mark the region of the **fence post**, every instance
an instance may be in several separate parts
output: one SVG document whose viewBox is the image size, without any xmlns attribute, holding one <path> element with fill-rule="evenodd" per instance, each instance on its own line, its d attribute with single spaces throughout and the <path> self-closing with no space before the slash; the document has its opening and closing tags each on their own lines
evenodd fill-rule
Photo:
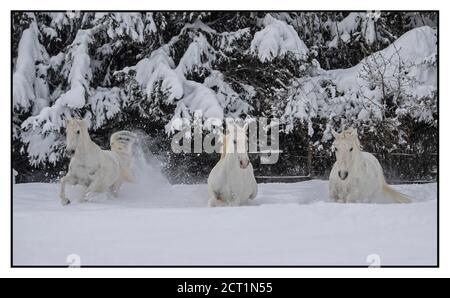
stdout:
<svg viewBox="0 0 450 298">
<path fill-rule="evenodd" d="M 311 176 L 312 168 L 312 151 L 311 144 L 308 143 L 307 159 L 307 163 L 308 175 Z"/>
</svg>

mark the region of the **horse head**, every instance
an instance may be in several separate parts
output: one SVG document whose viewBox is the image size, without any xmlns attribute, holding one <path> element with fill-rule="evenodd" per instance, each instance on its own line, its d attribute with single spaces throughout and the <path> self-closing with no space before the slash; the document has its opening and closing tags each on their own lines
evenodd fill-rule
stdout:
<svg viewBox="0 0 450 298">
<path fill-rule="evenodd" d="M 83 136 L 84 138 L 88 132 L 87 128 L 87 124 L 85 120 L 79 119 L 70 119 L 66 121 L 66 154 L 70 157 L 74 155 L 78 146 L 82 140 Z"/>
<path fill-rule="evenodd" d="M 345 180 L 348 176 L 352 167 L 357 160 L 361 149 L 360 144 L 358 137 L 357 130 L 353 128 L 350 128 L 340 133 L 338 133 L 332 129 L 332 133 L 335 139 L 333 143 L 333 146 L 335 150 L 337 168 L 340 179 Z"/>
<path fill-rule="evenodd" d="M 238 124 L 234 123 L 227 123 L 227 131 L 224 135 L 223 138 L 222 159 L 228 154 L 235 154 L 239 163 L 239 167 L 242 169 L 246 169 L 250 163 L 249 158 L 247 152 L 247 137 L 246 133 L 248 126 L 247 124 L 242 126 Z"/>
</svg>

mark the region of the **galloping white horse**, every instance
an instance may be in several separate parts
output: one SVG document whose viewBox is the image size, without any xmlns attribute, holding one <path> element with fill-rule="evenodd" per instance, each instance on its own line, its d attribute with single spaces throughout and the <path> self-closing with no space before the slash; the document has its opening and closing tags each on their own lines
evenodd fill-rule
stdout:
<svg viewBox="0 0 450 298">
<path fill-rule="evenodd" d="M 136 139 L 136 135 L 128 131 L 120 131 L 113 134 L 110 139 L 111 151 L 103 150 L 91 140 L 88 133 L 87 124 L 84 120 L 74 119 L 66 121 L 66 154 L 71 156 L 68 173 L 61 180 L 60 198 L 63 205 L 68 205 L 70 201 L 65 194 L 65 189 L 66 183 L 73 185 L 82 185 L 86 187 L 83 197 L 85 201 L 92 192 L 111 192 L 115 197 L 123 182 L 132 182 L 134 179 L 130 172 L 131 158 L 131 146 Z"/>
<path fill-rule="evenodd" d="M 223 142 L 221 158 L 212 170 L 208 179 L 209 206 L 237 206 L 246 203 L 248 199 L 254 199 L 257 194 L 257 184 L 254 175 L 252 165 L 247 154 L 246 144 L 247 140 L 246 135 L 247 126 L 242 127 L 237 125 L 228 125 L 229 132 L 223 136 Z"/>
<path fill-rule="evenodd" d="M 367 152 L 362 152 L 356 129 L 351 128 L 344 131 L 339 134 L 333 130 L 332 133 L 335 139 L 333 145 L 336 151 L 336 161 L 331 171 L 329 181 L 329 189 L 332 200 L 339 202 L 349 203 L 358 202 L 376 202 L 380 203 L 385 202 L 408 203 L 410 202 L 409 198 L 398 192 L 386 184 L 381 165 L 375 156 Z"/>
</svg>

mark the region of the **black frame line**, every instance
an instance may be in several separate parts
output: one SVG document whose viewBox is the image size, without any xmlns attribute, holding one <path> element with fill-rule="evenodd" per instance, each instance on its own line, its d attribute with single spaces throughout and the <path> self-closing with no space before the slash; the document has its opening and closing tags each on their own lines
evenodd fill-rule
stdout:
<svg viewBox="0 0 450 298">
<path fill-rule="evenodd" d="M 71 11 L 94 12 L 192 12 L 278 12 L 357 12 L 376 11 L 374 10 L 256 10 L 10 10 L 10 40 L 11 44 L 10 55 L 11 66 L 10 83 L 11 124 L 10 128 L 11 138 L 10 184 L 11 188 L 10 205 L 10 268 L 69 268 L 69 266 L 59 265 L 14 265 L 13 256 L 14 247 L 13 242 L 13 190 L 14 186 L 13 181 L 13 153 L 12 149 L 13 137 L 13 130 L 12 121 L 14 113 L 13 108 L 13 47 L 12 49 L 13 23 L 12 14 L 20 12 L 66 12 Z M 437 32 L 437 89 L 437 116 L 438 120 L 437 127 L 438 131 L 437 146 L 437 176 L 436 180 L 437 186 L 437 259 L 436 265 L 381 265 L 380 268 L 440 268 L 440 184 L 439 180 L 440 162 L 440 149 L 439 145 L 440 135 L 440 115 L 439 111 L 440 93 L 440 68 L 439 57 L 440 53 L 439 49 L 440 41 L 440 10 L 379 10 L 383 12 L 436 12 L 438 25 L 436 30 Z M 368 268 L 368 266 L 360 265 L 296 265 L 291 265 L 81 265 L 80 268 Z"/>
</svg>

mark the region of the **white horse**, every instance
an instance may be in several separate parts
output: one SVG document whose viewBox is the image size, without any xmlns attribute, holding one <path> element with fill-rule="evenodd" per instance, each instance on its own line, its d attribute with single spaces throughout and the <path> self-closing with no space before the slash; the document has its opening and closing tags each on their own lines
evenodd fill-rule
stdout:
<svg viewBox="0 0 450 298">
<path fill-rule="evenodd" d="M 332 200 L 339 202 L 349 203 L 360 202 L 374 202 L 381 203 L 386 202 L 409 203 L 410 199 L 390 187 L 385 181 L 381 165 L 375 156 L 367 152 L 362 152 L 356 129 L 351 128 L 344 131 L 339 134 L 333 130 L 332 133 L 335 139 L 333 145 L 336 152 L 336 161 L 331 171 L 329 179 L 329 189 Z"/>
<path fill-rule="evenodd" d="M 248 199 L 254 199 L 257 194 L 257 184 L 254 175 L 252 165 L 248 157 L 246 144 L 247 140 L 246 135 L 247 126 L 242 127 L 237 125 L 228 125 L 229 132 L 223 136 L 223 142 L 221 158 L 212 170 L 208 179 L 209 207 L 220 206 L 238 206 L 246 203 Z"/>
<path fill-rule="evenodd" d="M 68 173 L 61 180 L 60 198 L 62 205 L 70 204 L 70 200 L 66 197 L 65 190 L 66 183 L 73 185 L 82 185 L 86 187 L 82 199 L 86 201 L 90 194 L 96 192 L 109 192 L 116 196 L 123 182 L 127 181 L 131 183 L 134 179 L 130 172 L 131 160 L 131 147 L 136 138 L 135 134 L 128 131 L 120 131 L 113 134 L 110 139 L 111 151 L 103 150 L 90 139 L 87 127 L 87 123 L 83 120 L 75 119 L 71 119 L 66 122 L 66 154 L 71 157 Z"/>
</svg>

